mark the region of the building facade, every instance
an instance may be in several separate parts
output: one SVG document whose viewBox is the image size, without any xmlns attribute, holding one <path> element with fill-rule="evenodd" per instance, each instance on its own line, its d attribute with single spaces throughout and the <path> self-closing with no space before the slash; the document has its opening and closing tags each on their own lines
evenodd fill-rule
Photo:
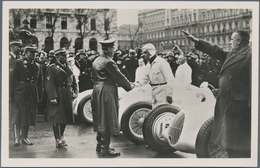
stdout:
<svg viewBox="0 0 260 168">
<path fill-rule="evenodd" d="M 14 29 L 20 26 L 25 18 L 30 22 L 29 28 L 34 30 L 35 36 L 33 40 L 37 45 L 39 49 L 44 45 L 47 51 L 53 49 L 55 50 L 60 48 L 65 47 L 76 52 L 77 50 L 82 48 L 89 49 L 101 52 L 101 46 L 98 41 L 104 40 L 107 36 L 117 38 L 117 11 L 114 9 L 10 9 L 9 16 L 9 27 Z"/>
<path fill-rule="evenodd" d="M 229 43 L 231 34 L 236 30 L 245 30 L 249 32 L 252 37 L 252 10 L 248 9 L 155 9 L 153 10 L 141 10 L 138 14 L 139 24 L 141 24 L 138 36 L 139 41 L 144 43 L 149 42 L 153 43 L 158 51 L 159 52 L 169 52 L 175 44 L 179 45 L 185 52 L 192 51 L 194 50 L 194 46 L 185 36 L 181 31 L 184 30 L 194 35 L 195 36 L 213 43 L 217 44 L 225 50 L 231 49 Z"/>
</svg>

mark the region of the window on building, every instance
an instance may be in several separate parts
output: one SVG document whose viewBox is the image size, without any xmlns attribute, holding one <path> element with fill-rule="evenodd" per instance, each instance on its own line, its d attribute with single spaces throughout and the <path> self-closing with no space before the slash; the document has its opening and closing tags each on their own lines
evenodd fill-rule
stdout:
<svg viewBox="0 0 260 168">
<path fill-rule="evenodd" d="M 93 18 L 91 20 L 91 30 L 94 30 L 95 32 L 96 28 L 96 20 L 97 19 Z"/>
<path fill-rule="evenodd" d="M 110 30 L 109 22 L 110 24 L 109 19 L 110 18 L 105 18 L 104 21 L 104 30 L 106 31 Z"/>
<path fill-rule="evenodd" d="M 194 22 L 196 22 L 196 13 L 194 13 Z"/>
<path fill-rule="evenodd" d="M 52 16 L 46 16 L 46 28 L 52 28 Z"/>
<path fill-rule="evenodd" d="M 36 16 L 31 16 L 30 23 L 30 28 L 36 28 L 37 25 Z"/>
<path fill-rule="evenodd" d="M 62 17 L 61 20 L 61 29 L 67 29 L 67 17 Z"/>
</svg>

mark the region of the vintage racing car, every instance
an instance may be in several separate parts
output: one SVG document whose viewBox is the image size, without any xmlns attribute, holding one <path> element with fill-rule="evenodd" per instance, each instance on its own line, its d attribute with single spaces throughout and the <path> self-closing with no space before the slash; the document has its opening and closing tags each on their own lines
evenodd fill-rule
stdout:
<svg viewBox="0 0 260 168">
<path fill-rule="evenodd" d="M 170 106 L 169 104 L 160 105 L 155 108 L 149 113 L 145 119 L 143 126 L 143 135 L 146 143 L 155 151 L 162 153 L 168 153 L 173 152 L 177 150 L 184 152 L 191 153 L 196 153 L 198 157 L 227 157 L 227 153 L 225 149 L 218 146 L 214 144 L 210 144 L 209 142 L 214 112 L 215 102 L 215 98 L 211 90 L 204 85 L 204 87 L 200 88 L 192 86 L 190 90 L 180 91 L 175 92 L 173 102 Z"/>
</svg>

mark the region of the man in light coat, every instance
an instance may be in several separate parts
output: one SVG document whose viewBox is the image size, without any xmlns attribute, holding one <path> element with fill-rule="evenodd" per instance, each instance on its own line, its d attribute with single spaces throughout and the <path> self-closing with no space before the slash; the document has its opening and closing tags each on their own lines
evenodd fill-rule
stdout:
<svg viewBox="0 0 260 168">
<path fill-rule="evenodd" d="M 150 68 L 149 73 L 144 76 L 143 80 L 139 80 L 139 82 L 134 84 L 138 87 L 138 86 L 142 86 L 148 83 L 149 82 L 152 87 L 152 102 L 153 108 L 161 104 L 163 104 L 172 103 L 173 85 L 174 81 L 174 77 L 172 71 L 168 62 L 164 59 L 156 55 L 156 50 L 153 44 L 149 43 L 145 44 L 142 48 L 142 53 L 144 54 L 144 58 L 150 63 Z"/>
<path fill-rule="evenodd" d="M 250 45 L 249 47 L 249 35 L 247 32 L 239 30 L 232 34 L 230 42 L 232 51 L 226 52 L 219 47 L 197 38 L 188 33 L 185 33 L 189 39 L 195 42 L 195 48 L 201 51 L 224 62 L 220 70 L 219 87 L 215 108 L 214 121 L 211 138 L 211 142 L 226 148 L 230 158 L 249 158 L 251 153 L 251 78 L 252 50 Z"/>
</svg>

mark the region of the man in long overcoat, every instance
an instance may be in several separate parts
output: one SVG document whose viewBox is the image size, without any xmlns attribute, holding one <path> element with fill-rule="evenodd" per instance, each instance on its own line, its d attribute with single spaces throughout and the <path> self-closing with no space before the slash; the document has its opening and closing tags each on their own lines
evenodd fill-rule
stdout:
<svg viewBox="0 0 260 168">
<path fill-rule="evenodd" d="M 251 69 L 252 59 L 251 61 L 252 53 L 251 48 L 249 45 L 249 35 L 247 32 L 239 30 L 232 34 L 230 43 L 231 45 L 231 52 L 225 52 L 219 47 L 197 38 L 191 35 L 187 35 L 191 40 L 195 42 L 195 47 L 201 51 L 224 62 L 220 70 L 219 87 L 215 109 L 213 128 L 211 138 L 211 142 L 226 148 L 230 158 L 246 158 L 250 157 L 251 149 Z"/>
<path fill-rule="evenodd" d="M 120 71 L 116 64 L 112 59 L 114 52 L 114 44 L 115 40 L 113 39 L 108 40 L 100 41 L 100 43 L 102 46 L 103 54 L 101 55 L 94 61 L 92 69 L 94 82 L 94 86 L 91 100 L 92 106 L 93 121 L 94 127 L 94 131 L 97 132 L 97 142 L 98 142 L 97 146 L 96 151 L 104 155 L 116 156 L 121 154 L 119 152 L 115 152 L 114 149 L 109 147 L 110 143 L 110 135 L 119 135 L 120 131 L 118 119 L 118 93 L 117 84 L 122 87 L 127 91 L 129 91 L 134 87 L 126 78 Z"/>
<path fill-rule="evenodd" d="M 77 85 L 73 73 L 67 65 L 66 62 L 66 49 L 60 49 L 55 52 L 57 59 L 56 63 L 54 63 L 48 66 L 46 73 L 45 85 L 47 94 L 48 95 L 46 111 L 46 121 L 52 123 L 53 123 L 53 129 L 56 142 L 56 147 L 59 148 L 63 147 L 67 145 L 64 139 L 64 135 L 66 124 L 70 124 L 74 122 L 73 112 L 72 107 L 72 94 L 77 92 Z"/>
<path fill-rule="evenodd" d="M 38 68 L 34 61 L 35 53 L 37 49 L 36 45 L 29 45 L 25 47 L 25 57 L 14 61 L 12 66 L 10 68 L 10 109 L 11 107 L 10 114 L 10 124 L 13 124 L 14 138 L 14 143 L 15 147 L 20 146 L 20 130 L 22 127 L 22 143 L 28 145 L 34 145 L 28 138 L 29 126 L 35 126 L 35 122 L 37 109 L 37 102 L 36 85 L 35 87 L 38 72 Z"/>
</svg>

